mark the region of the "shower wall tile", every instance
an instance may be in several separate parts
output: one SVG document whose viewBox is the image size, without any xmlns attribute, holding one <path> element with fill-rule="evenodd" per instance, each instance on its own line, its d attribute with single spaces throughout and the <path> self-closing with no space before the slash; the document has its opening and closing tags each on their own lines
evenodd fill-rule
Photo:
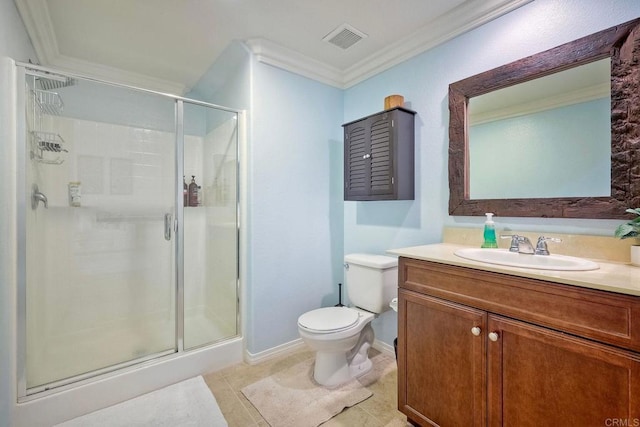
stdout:
<svg viewBox="0 0 640 427">
<path fill-rule="evenodd" d="M 172 208 L 174 197 L 174 135 L 169 133 L 141 131 L 123 126 L 58 117 L 50 124 L 68 143 L 69 152 L 63 164 L 58 166 L 33 164 L 31 178 L 43 184 L 43 188 L 53 205 L 46 212 L 38 210 L 35 222 L 43 226 L 28 250 L 40 252 L 31 259 L 39 259 L 47 277 L 32 277 L 29 288 L 31 293 L 29 312 L 37 332 L 30 336 L 36 340 L 54 337 L 81 335 L 93 330 L 97 334 L 119 322 L 129 322 L 157 316 L 168 319 L 174 310 L 172 244 L 164 239 L 163 214 Z M 82 181 L 82 208 L 68 207 L 68 181 Z"/>
<path fill-rule="evenodd" d="M 187 184 L 191 183 L 191 177 L 195 175 L 197 184 L 203 187 L 203 138 L 187 135 L 185 136 L 184 157 L 184 170 Z"/>
<path fill-rule="evenodd" d="M 168 206 L 173 204 L 174 174 L 175 167 L 174 152 L 175 137 L 174 133 L 140 129 L 107 123 L 102 123 L 58 117 L 53 125 L 68 142 L 70 152 L 64 164 L 54 172 L 48 171 L 50 180 L 56 181 L 56 201 L 64 207 L 67 203 L 67 181 L 82 181 L 83 197 L 83 205 L 100 207 L 115 206 L 125 210 L 130 205 L 156 206 Z M 135 203 L 131 203 L 130 197 L 135 197 Z M 102 158 L 102 164 L 98 165 L 98 158 Z"/>
<path fill-rule="evenodd" d="M 131 159 L 121 158 L 112 158 L 110 164 L 110 194 L 123 195 L 131 195 L 133 191 L 133 162 Z"/>
<path fill-rule="evenodd" d="M 104 194 L 104 158 L 100 156 L 80 155 L 78 157 L 78 176 L 79 180 L 82 184 L 82 194 Z"/>
</svg>

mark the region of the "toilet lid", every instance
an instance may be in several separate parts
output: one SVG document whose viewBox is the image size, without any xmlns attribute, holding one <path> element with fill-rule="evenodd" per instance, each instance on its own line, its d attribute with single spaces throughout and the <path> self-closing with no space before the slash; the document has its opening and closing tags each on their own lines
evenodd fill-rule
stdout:
<svg viewBox="0 0 640 427">
<path fill-rule="evenodd" d="M 357 323 L 359 316 L 358 311 L 345 307 L 327 307 L 310 311 L 301 315 L 298 320 L 298 324 L 305 329 L 319 333 L 324 333 L 335 332 L 347 329 L 351 327 Z"/>
</svg>

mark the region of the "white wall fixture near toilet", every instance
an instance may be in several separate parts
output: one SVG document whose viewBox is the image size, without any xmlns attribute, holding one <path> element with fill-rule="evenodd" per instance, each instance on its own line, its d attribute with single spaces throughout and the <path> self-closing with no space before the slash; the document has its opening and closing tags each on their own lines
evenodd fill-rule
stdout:
<svg viewBox="0 0 640 427">
<path fill-rule="evenodd" d="M 371 322 L 377 314 L 387 311 L 391 300 L 397 296 L 397 258 L 382 255 L 362 254 L 345 255 L 346 286 L 349 299 L 356 307 L 325 307 L 302 314 L 298 320 L 299 333 L 304 342 L 316 352 L 314 371 L 314 378 L 319 384 L 329 387 L 335 387 L 368 372 L 371 368 L 371 362 L 368 356 L 368 351 L 374 341 L 374 332 L 371 326 Z"/>
<path fill-rule="evenodd" d="M 630 246 L 630 260 L 632 265 L 640 267 L 640 245 L 634 245 Z"/>
</svg>

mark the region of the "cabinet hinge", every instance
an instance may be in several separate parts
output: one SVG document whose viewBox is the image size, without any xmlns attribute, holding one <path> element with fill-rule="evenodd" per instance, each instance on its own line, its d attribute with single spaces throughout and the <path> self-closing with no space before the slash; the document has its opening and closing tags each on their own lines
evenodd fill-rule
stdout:
<svg viewBox="0 0 640 427">
<path fill-rule="evenodd" d="M 392 118 L 391 125 L 392 129 L 394 126 L 394 121 Z"/>
<path fill-rule="evenodd" d="M 394 185 L 394 177 L 391 177 L 391 184 Z"/>
</svg>

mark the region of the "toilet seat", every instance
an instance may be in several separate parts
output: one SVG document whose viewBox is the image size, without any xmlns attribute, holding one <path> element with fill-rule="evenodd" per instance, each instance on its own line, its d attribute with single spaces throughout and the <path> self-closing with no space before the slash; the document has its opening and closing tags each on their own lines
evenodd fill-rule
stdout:
<svg viewBox="0 0 640 427">
<path fill-rule="evenodd" d="M 358 311 L 345 307 L 326 307 L 307 312 L 301 315 L 298 320 L 299 327 L 307 331 L 318 334 L 333 333 L 343 331 L 351 328 L 357 324 L 360 316 Z"/>
</svg>

